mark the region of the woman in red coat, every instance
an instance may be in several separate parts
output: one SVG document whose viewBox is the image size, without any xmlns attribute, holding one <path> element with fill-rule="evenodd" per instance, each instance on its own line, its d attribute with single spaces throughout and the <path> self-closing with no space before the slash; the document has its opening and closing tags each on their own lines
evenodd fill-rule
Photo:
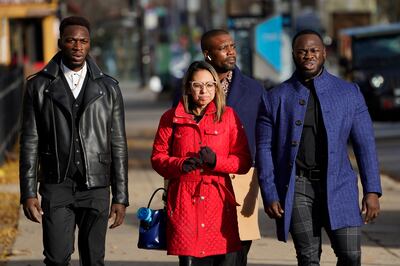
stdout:
<svg viewBox="0 0 400 266">
<path fill-rule="evenodd" d="M 167 245 L 168 255 L 179 255 L 180 265 L 224 265 L 225 254 L 240 250 L 241 246 L 238 231 L 236 212 L 237 205 L 228 173 L 245 174 L 251 166 L 251 158 L 244 130 L 237 116 L 230 107 L 225 106 L 225 98 L 216 72 L 210 64 L 202 61 L 198 61 L 191 64 L 186 74 L 183 85 L 183 96 L 178 106 L 169 110 L 162 115 L 154 142 L 151 159 L 153 168 L 162 176 L 169 181 L 167 203 L 168 222 L 167 227 Z"/>
</svg>

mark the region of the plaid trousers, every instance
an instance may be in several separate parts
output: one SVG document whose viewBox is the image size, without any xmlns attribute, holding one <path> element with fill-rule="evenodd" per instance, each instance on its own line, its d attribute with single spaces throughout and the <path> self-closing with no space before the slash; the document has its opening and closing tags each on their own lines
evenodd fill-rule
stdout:
<svg viewBox="0 0 400 266">
<path fill-rule="evenodd" d="M 325 180 L 308 180 L 307 177 L 296 176 L 295 193 L 294 198 L 293 211 L 291 219 L 290 231 L 295 247 L 299 266 L 311 266 L 320 265 L 320 256 L 322 252 L 321 243 L 321 228 L 325 229 L 331 242 L 331 245 L 338 259 L 337 266 L 361 266 L 361 227 L 348 227 L 335 230 L 331 230 L 329 222 L 326 198 L 326 185 Z"/>
</svg>

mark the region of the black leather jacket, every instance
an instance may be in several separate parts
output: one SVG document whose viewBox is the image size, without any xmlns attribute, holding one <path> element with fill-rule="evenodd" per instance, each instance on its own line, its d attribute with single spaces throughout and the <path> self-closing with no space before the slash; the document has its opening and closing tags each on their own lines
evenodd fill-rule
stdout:
<svg viewBox="0 0 400 266">
<path fill-rule="evenodd" d="M 28 198 L 37 197 L 37 182 L 60 183 L 65 180 L 68 168 L 72 158 L 72 139 L 74 125 L 71 110 L 70 100 L 60 75 L 64 75 L 60 69 L 61 56 L 57 53 L 45 68 L 28 80 L 25 93 L 23 106 L 20 145 L 20 180 L 21 202 Z M 87 63 L 89 76 L 83 101 L 83 111 L 79 123 L 79 130 L 84 158 L 87 188 L 105 187 L 111 185 L 113 197 L 112 202 L 128 205 L 128 187 L 127 166 L 128 162 L 123 100 L 117 81 L 105 75 L 88 56 Z"/>
</svg>

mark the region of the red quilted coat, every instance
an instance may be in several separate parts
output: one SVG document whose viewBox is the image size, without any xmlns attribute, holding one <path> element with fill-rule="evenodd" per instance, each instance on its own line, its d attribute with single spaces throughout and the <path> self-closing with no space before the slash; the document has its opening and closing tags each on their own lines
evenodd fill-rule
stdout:
<svg viewBox="0 0 400 266">
<path fill-rule="evenodd" d="M 236 211 L 236 203 L 229 173 L 245 174 L 251 166 L 251 158 L 244 130 L 237 116 L 231 108 L 227 106 L 220 122 L 214 122 L 216 108 L 212 101 L 207 107 L 204 117 L 197 124 L 192 115 L 185 112 L 182 103 L 163 114 L 155 137 L 151 159 L 153 168 L 162 176 L 169 181 L 167 203 L 168 222 L 167 227 L 167 249 L 169 255 L 176 255 L 202 257 L 227 253 L 239 250 L 241 246 L 239 238 Z M 187 157 L 197 157 L 201 146 L 209 146 L 216 154 L 216 165 L 214 169 L 206 167 L 185 173 L 181 170 L 183 162 Z"/>
</svg>

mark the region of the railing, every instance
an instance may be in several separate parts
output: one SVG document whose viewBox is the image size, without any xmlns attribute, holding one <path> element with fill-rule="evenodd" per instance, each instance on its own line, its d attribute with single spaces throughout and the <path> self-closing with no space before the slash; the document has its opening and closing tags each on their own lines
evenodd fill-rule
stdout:
<svg viewBox="0 0 400 266">
<path fill-rule="evenodd" d="M 17 139 L 18 133 L 23 90 L 23 81 L 24 79 L 22 67 L 15 67 L 11 68 L 5 67 L 0 67 L 0 165 L 4 163 L 6 153 L 12 149 Z"/>
</svg>

